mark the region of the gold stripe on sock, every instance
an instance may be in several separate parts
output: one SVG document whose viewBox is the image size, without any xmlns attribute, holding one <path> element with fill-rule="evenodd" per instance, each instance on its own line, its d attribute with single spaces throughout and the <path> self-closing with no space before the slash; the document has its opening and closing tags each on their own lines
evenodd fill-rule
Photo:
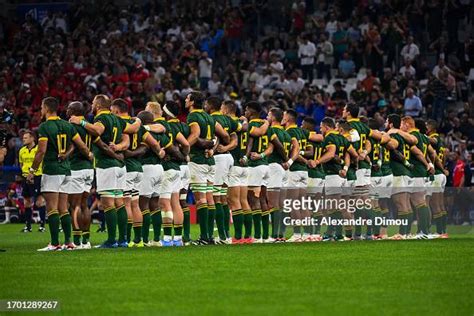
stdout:
<svg viewBox="0 0 474 316">
<path fill-rule="evenodd" d="M 158 209 L 153 211 L 152 211 L 149 213 L 153 216 L 155 214 L 156 214 L 162 210 Z"/>
<path fill-rule="evenodd" d="M 165 228 L 169 228 L 173 227 L 173 224 L 162 224 L 162 227 Z"/>
<path fill-rule="evenodd" d="M 117 207 L 115 208 L 119 209 L 126 206 L 124 205 L 126 204 L 123 204 Z"/>
<path fill-rule="evenodd" d="M 443 217 L 442 211 L 441 213 L 433 214 L 433 219 L 437 219 Z"/>
<path fill-rule="evenodd" d="M 116 208 L 114 207 L 111 207 L 104 209 L 104 213 L 107 212 L 111 211 L 112 210 Z"/>
<path fill-rule="evenodd" d="M 80 231 L 74 230 L 73 229 L 72 234 L 76 236 L 81 236 L 82 235 L 82 231 L 78 230 Z"/>
<path fill-rule="evenodd" d="M 90 233 L 90 231 L 82 231 L 82 235 L 85 235 Z"/>
<path fill-rule="evenodd" d="M 127 223 L 133 223 L 133 219 L 129 219 L 128 218 Z"/>
<path fill-rule="evenodd" d="M 181 224 L 174 224 L 174 228 L 179 228 L 184 226 Z"/>
<path fill-rule="evenodd" d="M 47 215 L 50 216 L 55 214 L 59 214 L 58 210 L 52 210 L 48 212 Z"/>
<path fill-rule="evenodd" d="M 68 213 L 64 213 L 60 215 L 60 219 L 61 218 L 65 216 L 70 214 Z"/>
<path fill-rule="evenodd" d="M 201 204 L 197 206 L 197 210 L 203 209 L 204 208 L 208 208 L 208 207 L 207 203 L 203 203 L 205 204 Z"/>
<path fill-rule="evenodd" d="M 182 209 L 184 213 L 185 212 L 189 212 L 190 211 L 189 207 L 186 207 Z"/>
<path fill-rule="evenodd" d="M 209 205 L 208 207 L 209 211 L 215 211 L 216 209 L 215 205 Z"/>
<path fill-rule="evenodd" d="M 258 209 L 257 210 L 253 210 L 252 213 L 253 215 L 257 214 L 261 214 L 262 212 L 262 210 Z"/>
<path fill-rule="evenodd" d="M 151 212 L 149 211 L 151 210 L 147 209 L 145 210 L 144 210 L 141 212 L 143 216 L 144 215 L 148 214 Z"/>
<path fill-rule="evenodd" d="M 237 211 L 232 211 L 232 215 L 234 216 L 235 215 L 239 215 L 243 214 L 243 211 L 241 210 L 235 210 Z"/>
<path fill-rule="evenodd" d="M 252 210 L 244 210 L 243 213 L 245 215 L 247 215 L 252 214 Z"/>
</svg>

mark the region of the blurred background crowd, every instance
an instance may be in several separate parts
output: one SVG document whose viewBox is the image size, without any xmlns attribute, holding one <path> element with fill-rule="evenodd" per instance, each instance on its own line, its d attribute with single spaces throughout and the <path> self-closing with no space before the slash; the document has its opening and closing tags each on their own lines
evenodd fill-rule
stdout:
<svg viewBox="0 0 474 316">
<path fill-rule="evenodd" d="M 250 100 L 266 101 L 273 100 L 283 108 L 295 108 L 301 119 L 309 115 L 319 123 L 324 116 L 340 117 L 344 103 L 353 102 L 358 103 L 363 114 L 378 120 L 382 129 L 386 115 L 391 113 L 436 119 L 450 154 L 447 161 L 454 166 L 461 160 L 465 167 L 462 181 L 448 180 L 448 185 L 472 186 L 472 155 L 474 140 L 474 75 L 473 6 L 470 0 L 287 0 L 157 0 L 148 1 L 76 1 L 63 10 L 49 12 L 41 16 L 27 12 L 23 15 L 7 14 L 0 19 L 0 106 L 14 112 L 15 122 L 7 127 L 7 153 L 4 166 L 17 166 L 22 129 L 36 129 L 41 122 L 39 109 L 42 98 L 52 96 L 60 99 L 62 115 L 68 102 L 79 100 L 89 104 L 97 93 L 127 100 L 132 115 L 144 108 L 147 101 L 176 100 L 182 105 L 181 119 L 186 118 L 183 99 L 192 90 L 202 90 L 208 94 L 234 100 L 240 107 Z M 12 184 L 4 179 L 3 189 Z"/>
</svg>

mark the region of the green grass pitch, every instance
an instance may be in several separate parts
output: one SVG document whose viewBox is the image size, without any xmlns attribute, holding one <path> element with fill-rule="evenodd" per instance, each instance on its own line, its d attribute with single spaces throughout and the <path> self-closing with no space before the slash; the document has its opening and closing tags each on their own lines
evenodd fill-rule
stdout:
<svg viewBox="0 0 474 316">
<path fill-rule="evenodd" d="M 89 315 L 128 314 L 179 315 L 244 315 L 248 314 L 273 315 L 306 314 L 331 315 L 474 315 L 474 283 L 473 279 L 474 231 L 469 227 L 449 227 L 451 239 L 423 241 L 366 241 L 291 244 L 275 244 L 165 248 L 98 250 L 46 253 L 39 253 L 35 250 L 47 244 L 49 234 L 34 233 L 20 234 L 21 225 L 2 225 L 0 229 L 0 247 L 7 250 L 0 254 L 0 299 L 59 300 L 62 314 Z M 97 243 L 105 239 L 105 234 L 92 233 L 92 242 Z"/>
</svg>

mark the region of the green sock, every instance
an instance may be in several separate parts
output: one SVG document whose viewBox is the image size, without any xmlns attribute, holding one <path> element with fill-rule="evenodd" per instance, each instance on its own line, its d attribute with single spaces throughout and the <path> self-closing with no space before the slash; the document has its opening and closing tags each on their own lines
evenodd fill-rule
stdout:
<svg viewBox="0 0 474 316">
<path fill-rule="evenodd" d="M 117 221 L 117 213 L 115 208 L 114 207 L 110 207 L 110 208 L 104 210 L 105 219 L 107 227 L 108 239 L 107 241 L 110 243 L 115 243 L 116 241 Z"/>
<path fill-rule="evenodd" d="M 335 234 L 337 238 L 341 238 L 342 236 L 343 227 L 340 225 L 336 225 L 335 228 Z M 339 211 L 337 211 L 332 214 L 332 218 L 337 219 L 341 219 L 342 217 L 342 213 Z M 357 226 L 356 228 L 356 235 L 357 233 Z"/>
<path fill-rule="evenodd" d="M 190 212 L 189 207 L 184 207 L 183 210 L 183 214 L 184 218 L 183 223 L 183 241 L 190 241 Z"/>
<path fill-rule="evenodd" d="M 253 217 L 254 231 L 254 238 L 256 239 L 260 239 L 261 237 L 261 231 L 262 215 L 262 211 L 258 209 L 253 211 Z"/>
<path fill-rule="evenodd" d="M 224 214 L 224 228 L 226 235 L 227 239 L 231 237 L 230 230 L 230 210 L 228 204 L 223 204 L 222 206 Z"/>
<path fill-rule="evenodd" d="M 262 212 L 261 220 L 262 224 L 262 238 L 264 239 L 268 239 L 269 237 L 269 226 L 270 214 L 271 210 L 267 210 L 267 211 Z"/>
<path fill-rule="evenodd" d="M 178 236 L 182 236 L 183 230 L 183 225 L 181 224 L 175 224 L 174 227 L 174 237 L 176 238 Z"/>
<path fill-rule="evenodd" d="M 365 210 L 365 217 L 367 220 L 371 220 L 371 222 L 373 222 L 375 215 L 375 210 L 371 209 L 372 208 L 368 208 L 366 209 Z M 367 225 L 367 230 L 366 232 L 367 236 L 371 236 L 373 233 L 373 229 L 372 225 Z"/>
<path fill-rule="evenodd" d="M 436 226 L 436 230 L 438 234 L 443 234 L 443 214 L 434 214 L 433 217 L 433 222 L 434 222 Z"/>
<path fill-rule="evenodd" d="M 133 241 L 135 243 L 139 243 L 142 239 L 142 223 L 133 223 L 134 238 Z"/>
<path fill-rule="evenodd" d="M 82 234 L 82 242 L 83 244 L 87 244 L 89 242 L 90 236 L 90 231 L 83 231 Z"/>
<path fill-rule="evenodd" d="M 430 210 L 426 204 L 422 204 L 416 208 L 417 210 L 419 220 L 418 221 L 418 230 L 420 233 L 429 234 L 430 219 L 431 215 Z"/>
<path fill-rule="evenodd" d="M 323 217 L 321 213 L 319 211 L 316 216 L 312 217 L 317 221 L 313 226 L 313 230 L 312 233 L 316 235 L 318 235 L 320 234 L 321 226 L 321 221 Z"/>
<path fill-rule="evenodd" d="M 81 241 L 82 231 L 80 229 L 74 228 L 73 229 L 72 233 L 73 235 L 73 241 L 76 246 L 80 246 L 81 245 Z"/>
<path fill-rule="evenodd" d="M 352 238 L 353 234 L 352 232 L 352 228 L 350 227 L 346 227 L 348 228 L 344 228 L 345 236 L 345 237 L 350 238 Z"/>
<path fill-rule="evenodd" d="M 272 226 L 272 238 L 278 238 L 279 236 L 280 231 L 281 211 L 277 208 L 275 207 L 270 214 L 271 218 Z"/>
<path fill-rule="evenodd" d="M 356 211 L 354 213 L 354 219 L 356 220 L 364 216 L 364 210 L 366 209 L 356 209 Z M 355 225 L 355 236 L 361 236 L 362 234 L 362 225 Z M 340 228 L 342 229 L 342 227 Z M 342 232 L 342 230 L 340 231 Z"/>
<path fill-rule="evenodd" d="M 402 222 L 399 227 L 399 234 L 402 235 L 406 235 L 407 233 L 407 225 L 404 225 Z M 406 213 L 404 214 L 399 214 L 398 217 L 401 220 L 406 220 L 408 223 L 408 219 L 410 215 L 411 214 Z"/>
<path fill-rule="evenodd" d="M 442 222 L 443 229 L 443 233 L 447 233 L 447 224 L 448 216 L 446 211 L 443 211 Z"/>
<path fill-rule="evenodd" d="M 381 227 L 380 225 L 375 225 L 375 220 L 377 217 L 381 217 L 381 209 L 379 208 L 374 208 L 373 211 L 373 215 L 372 219 L 373 225 L 373 234 L 376 235 L 380 235 L 380 231 Z"/>
<path fill-rule="evenodd" d="M 154 236 L 153 240 L 157 242 L 158 241 L 160 241 L 161 232 L 162 222 L 162 217 L 161 210 L 155 210 L 150 213 L 151 217 L 152 227 L 153 225 Z"/>
<path fill-rule="evenodd" d="M 414 220 L 414 216 L 413 212 L 412 212 L 408 214 L 406 218 L 407 218 L 408 223 L 405 228 L 406 234 L 411 234 L 412 228 L 412 224 Z"/>
<path fill-rule="evenodd" d="M 117 212 L 118 232 L 118 242 L 121 243 L 126 242 L 127 224 L 128 219 L 126 210 L 125 205 L 121 205 L 121 206 L 117 208 Z"/>
<path fill-rule="evenodd" d="M 133 223 L 133 221 L 130 217 L 130 219 L 128 219 L 127 226 L 127 230 L 126 234 L 127 242 L 130 242 L 131 240 L 131 235 Z"/>
<path fill-rule="evenodd" d="M 149 242 L 149 231 L 151 220 L 150 210 L 148 209 L 142 211 L 143 220 L 142 229 L 142 234 L 144 244 Z"/>
<path fill-rule="evenodd" d="M 216 203 L 215 206 L 216 210 L 215 213 L 215 219 L 218 230 L 219 239 L 224 240 L 226 239 L 225 227 L 224 222 L 224 213 L 223 208 L 221 203 Z"/>
<path fill-rule="evenodd" d="M 244 238 L 251 238 L 252 234 L 252 224 L 253 220 L 252 215 L 252 211 L 250 210 L 245 210 L 243 211 L 244 217 L 244 230 L 245 228 Z"/>
<path fill-rule="evenodd" d="M 197 207 L 197 214 L 200 227 L 200 238 L 207 241 L 209 239 L 208 234 L 208 221 L 209 213 L 207 204 L 203 204 L 198 206 Z"/>
<path fill-rule="evenodd" d="M 60 221 L 59 214 L 57 210 L 53 210 L 53 211 L 48 212 L 48 223 L 50 232 L 51 240 L 51 245 L 55 246 L 59 245 L 59 233 Z"/>
<path fill-rule="evenodd" d="M 60 216 L 61 226 L 63 230 L 65 241 L 64 243 L 66 244 L 71 242 L 71 236 L 72 230 L 71 217 L 69 213 L 67 213 Z"/>
<path fill-rule="evenodd" d="M 172 236 L 173 224 L 169 223 L 169 224 L 167 223 L 165 224 L 163 224 L 163 235 L 166 237 L 170 237 Z"/>
<path fill-rule="evenodd" d="M 214 227 L 216 212 L 216 206 L 214 205 L 208 205 L 208 222 L 207 226 L 208 232 L 207 231 L 208 237 L 209 239 L 213 239 L 214 235 Z"/>
<path fill-rule="evenodd" d="M 244 218 L 243 220 L 244 214 L 243 216 L 243 211 L 239 209 L 232 212 L 233 221 L 234 231 L 234 236 L 236 239 L 240 239 L 242 238 L 243 222 Z"/>
</svg>

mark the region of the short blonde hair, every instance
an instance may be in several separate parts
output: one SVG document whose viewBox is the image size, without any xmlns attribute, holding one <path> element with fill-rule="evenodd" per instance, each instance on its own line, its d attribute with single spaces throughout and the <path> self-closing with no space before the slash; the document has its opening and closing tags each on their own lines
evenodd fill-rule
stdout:
<svg viewBox="0 0 474 316">
<path fill-rule="evenodd" d="M 412 128 L 416 127 L 415 126 L 415 120 L 410 116 L 405 116 L 402 118 L 402 122 L 403 122 Z"/>
<path fill-rule="evenodd" d="M 111 100 L 110 99 L 107 95 L 101 94 L 95 96 L 94 100 L 97 104 L 99 108 L 103 109 L 104 108 L 110 108 L 111 104 Z"/>
<path fill-rule="evenodd" d="M 152 114 L 157 115 L 155 114 L 160 114 L 162 110 L 161 105 L 159 102 L 155 102 L 149 101 L 151 102 L 147 102 L 146 106 Z"/>
</svg>

